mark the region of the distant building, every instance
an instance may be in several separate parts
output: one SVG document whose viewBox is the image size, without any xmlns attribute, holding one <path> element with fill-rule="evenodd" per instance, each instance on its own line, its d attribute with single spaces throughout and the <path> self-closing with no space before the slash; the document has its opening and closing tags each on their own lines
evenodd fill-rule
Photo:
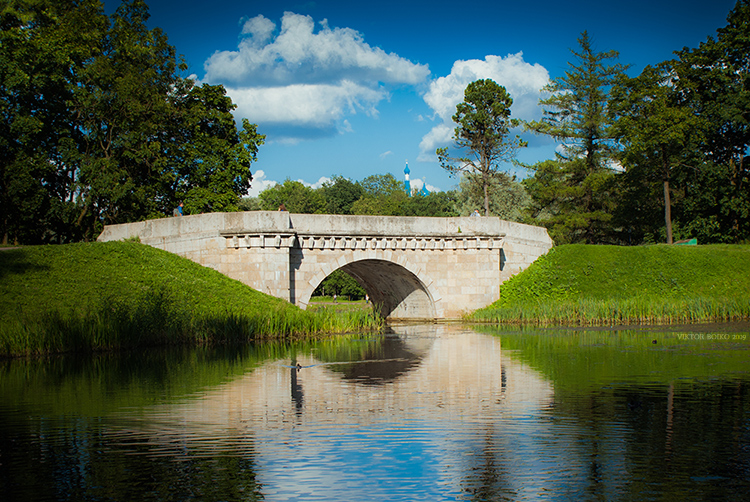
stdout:
<svg viewBox="0 0 750 502">
<path fill-rule="evenodd" d="M 408 166 L 408 160 L 404 170 L 405 178 L 404 185 L 404 189 L 408 197 L 412 196 L 412 193 L 410 181 L 410 170 Z M 422 196 L 426 196 L 430 194 L 430 191 L 426 187 L 426 183 L 423 183 L 421 190 L 417 193 Z"/>
<path fill-rule="evenodd" d="M 404 171 L 405 176 L 404 187 L 407 196 L 411 196 L 411 190 L 409 174 L 410 174 L 410 170 L 408 166 L 408 161 L 406 161 L 406 165 Z"/>
</svg>

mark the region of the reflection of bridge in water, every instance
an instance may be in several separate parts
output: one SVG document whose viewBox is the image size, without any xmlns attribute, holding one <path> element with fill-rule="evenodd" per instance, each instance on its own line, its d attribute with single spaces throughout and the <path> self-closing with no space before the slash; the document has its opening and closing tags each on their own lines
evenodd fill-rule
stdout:
<svg viewBox="0 0 750 502">
<path fill-rule="evenodd" d="M 441 415 L 493 416 L 502 410 L 521 406 L 539 409 L 552 398 L 552 386 L 531 369 L 502 355 L 500 338 L 478 334 L 465 328 L 446 326 L 396 326 L 397 335 L 387 341 L 378 359 L 327 364 L 311 355 L 298 355 L 296 361 L 303 367 L 299 371 L 288 361 L 277 361 L 263 365 L 233 381 L 208 391 L 201 397 L 170 409 L 182 423 L 241 430 L 250 427 L 264 428 L 262 424 L 293 428 L 295 424 L 396 422 L 412 417 Z M 436 330 L 425 335 L 425 328 Z"/>
<path fill-rule="evenodd" d="M 412 468 L 420 471 L 416 479 L 426 482 L 423 471 L 433 470 L 440 479 L 427 482 L 454 486 L 457 479 L 475 479 L 477 469 L 502 478 L 502 484 L 517 493 L 534 487 L 513 477 L 516 468 L 528 469 L 549 445 L 533 437 L 542 416 L 553 400 L 552 385 L 526 366 L 502 354 L 500 338 L 449 325 L 394 326 L 395 333 L 377 354 L 360 361 L 329 363 L 316 358 L 314 354 L 298 354 L 296 360 L 303 368 L 298 371 L 290 360 L 270 361 L 225 384 L 211 388 L 191 400 L 154 407 L 154 422 L 145 413 L 144 426 L 158 429 L 148 432 L 149 441 L 156 450 L 177 444 L 209 454 L 213 448 L 251 457 L 257 468 L 257 479 L 269 499 L 304 499 L 304 493 L 328 493 L 330 486 L 347 486 L 347 500 L 374 500 L 374 485 L 346 485 L 366 471 L 381 484 L 395 476 L 401 480 Z M 495 467 L 493 459 L 502 450 L 502 459 Z"/>
</svg>

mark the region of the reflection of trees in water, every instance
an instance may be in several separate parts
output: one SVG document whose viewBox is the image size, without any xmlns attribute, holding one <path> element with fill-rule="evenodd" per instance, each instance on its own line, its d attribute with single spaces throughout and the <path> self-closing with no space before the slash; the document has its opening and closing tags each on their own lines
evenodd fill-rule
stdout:
<svg viewBox="0 0 750 502">
<path fill-rule="evenodd" d="M 573 439 L 589 467 L 584 489 L 588 497 L 607 500 L 614 494 L 625 499 L 640 499 L 645 492 L 651 493 L 653 499 L 678 500 L 742 500 L 750 488 L 750 428 L 747 421 L 750 416 L 750 380 L 743 380 L 689 381 L 644 385 L 621 383 L 590 392 L 576 393 L 569 390 L 556 392 L 554 404 L 550 411 L 553 419 L 574 421 L 577 431 Z"/>
<path fill-rule="evenodd" d="M 479 465 L 474 465 L 466 475 L 464 482 L 465 490 L 471 494 L 471 500 L 486 501 L 516 500 L 518 495 L 512 485 L 513 473 L 506 459 L 502 454 L 502 450 L 496 442 L 496 433 L 492 427 L 488 425 L 483 436 L 483 447 L 476 457 Z"/>
<path fill-rule="evenodd" d="M 140 501 L 223 500 L 239 500 L 254 501 L 263 499 L 256 475 L 255 455 L 246 439 L 241 445 L 223 445 L 203 437 L 190 437 L 181 431 L 138 432 L 122 430 L 78 417 L 74 423 L 43 420 L 10 430 L 0 425 L 0 450 L 2 457 L 0 468 L 0 484 L 3 500 L 136 500 Z M 4 417 L 0 413 L 0 424 L 8 424 Z M 5 467 L 12 467 L 12 475 Z"/>
</svg>

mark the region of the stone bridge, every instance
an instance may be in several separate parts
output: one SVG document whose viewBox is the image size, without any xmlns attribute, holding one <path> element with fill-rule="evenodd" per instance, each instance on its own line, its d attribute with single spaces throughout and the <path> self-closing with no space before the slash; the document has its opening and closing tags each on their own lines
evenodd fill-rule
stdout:
<svg viewBox="0 0 750 502">
<path fill-rule="evenodd" d="M 366 291 L 383 316 L 390 319 L 443 319 L 458 318 L 464 313 L 486 306 L 499 299 L 499 285 L 547 252 L 553 244 L 545 229 L 488 217 L 439 218 L 293 214 L 282 212 L 258 211 L 254 212 L 218 213 L 167 218 L 135 223 L 106 226 L 98 241 L 110 241 L 138 237 L 142 243 L 174 253 L 216 270 L 257 290 L 306 308 L 315 289 L 333 271 L 340 269 L 353 276 Z"/>
</svg>

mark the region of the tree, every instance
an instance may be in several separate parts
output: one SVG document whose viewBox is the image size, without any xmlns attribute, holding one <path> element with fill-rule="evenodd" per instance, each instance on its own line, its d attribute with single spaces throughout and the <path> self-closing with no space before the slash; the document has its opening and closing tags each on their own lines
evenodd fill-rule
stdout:
<svg viewBox="0 0 750 502">
<path fill-rule="evenodd" d="M 359 300 L 365 297 L 366 292 L 352 276 L 340 269 L 336 269 L 329 276 L 325 278 L 312 294 L 312 296 L 332 296 L 334 295 L 347 297 L 351 300 Z"/>
<path fill-rule="evenodd" d="M 260 193 L 259 197 L 261 201 L 261 209 L 273 211 L 279 209 L 282 205 L 290 212 L 304 214 L 322 214 L 325 210 L 325 203 L 320 192 L 297 181 L 286 179 L 283 183 L 269 188 Z"/>
<path fill-rule="evenodd" d="M 506 220 L 520 222 L 524 220 L 524 213 L 527 206 L 531 203 L 531 199 L 522 184 L 516 181 L 515 177 L 512 177 L 505 173 L 500 172 L 494 173 L 492 185 L 500 188 L 489 195 L 490 213 Z M 456 205 L 459 214 L 467 216 L 483 203 L 484 194 L 481 180 L 477 175 L 466 173 L 461 178 L 456 196 Z"/>
<path fill-rule="evenodd" d="M 458 125 L 454 130 L 454 146 L 460 150 L 468 150 L 471 156 L 454 158 L 449 156 L 448 148 L 439 148 L 436 152 L 441 166 L 453 176 L 466 172 L 474 174 L 480 180 L 483 191 L 485 215 L 490 216 L 490 189 L 493 185 L 494 175 L 500 170 L 500 163 L 513 161 L 519 148 L 527 145 L 518 135 L 510 139 L 510 129 L 519 125 L 519 120 L 510 119 L 512 99 L 504 87 L 489 79 L 471 82 L 464 91 L 464 102 L 457 104 L 456 113 L 452 118 Z"/>
<path fill-rule="evenodd" d="M 456 209 L 457 195 L 453 190 L 448 192 L 431 192 L 425 196 L 417 193 L 407 198 L 404 202 L 404 207 L 403 216 L 449 217 L 460 216 Z"/>
<path fill-rule="evenodd" d="M 555 78 L 542 90 L 549 95 L 539 101 L 544 108 L 542 120 L 528 123 L 525 127 L 537 133 L 548 135 L 563 144 L 563 152 L 558 155 L 558 161 L 555 165 L 543 164 L 544 169 L 538 182 L 548 182 L 557 186 L 559 197 L 555 204 L 556 214 L 548 222 L 558 226 L 558 235 L 563 229 L 571 234 L 565 240 L 571 242 L 599 242 L 606 239 L 607 229 L 614 208 L 612 195 L 613 177 L 612 167 L 616 146 L 611 129 L 611 121 L 608 114 L 609 92 L 610 87 L 626 68 L 619 64 L 606 64 L 619 56 L 616 51 L 595 52 L 588 34 L 584 31 L 578 39 L 580 52 L 572 51 L 574 62 L 568 62 L 569 68 L 562 77 Z M 536 190 L 550 194 L 550 190 Z"/>
<path fill-rule="evenodd" d="M 663 186 L 664 213 L 667 244 L 673 244 L 670 182 L 673 170 L 686 163 L 693 152 L 699 129 L 699 121 L 689 108 L 681 104 L 679 94 L 676 88 L 676 75 L 669 64 L 663 64 L 656 67 L 647 66 L 639 77 L 625 78 L 614 88 L 611 111 L 616 118 L 613 132 L 624 148 L 620 157 L 626 169 L 625 177 L 662 182 Z"/>
<path fill-rule="evenodd" d="M 408 198 L 403 188 L 403 183 L 397 180 L 391 173 L 381 175 L 372 175 L 363 179 L 360 183 L 364 191 L 364 195 L 351 205 L 352 214 L 398 216 L 404 214 L 404 206 Z"/>
<path fill-rule="evenodd" d="M 183 96 L 177 98 L 177 121 L 175 125 L 175 137 L 180 141 L 171 141 L 174 151 L 170 153 L 170 174 L 174 174 L 173 200 L 184 201 L 186 214 L 219 211 L 235 211 L 239 209 L 240 196 L 246 193 L 252 180 L 250 166 L 257 158 L 258 147 L 264 142 L 264 136 L 258 134 L 256 126 L 246 119 L 242 120 L 242 130 L 238 132 L 232 112 L 235 107 L 222 86 L 203 85 L 199 87 L 193 87 Z M 169 210 L 168 206 L 161 211 Z"/>
<path fill-rule="evenodd" d="M 358 183 L 352 181 L 339 175 L 334 175 L 331 182 L 324 183 L 321 189 L 326 206 L 326 212 L 329 214 L 351 214 L 352 206 L 365 192 L 364 188 Z"/>
<path fill-rule="evenodd" d="M 111 17 L 106 16 L 99 0 L 8 0 L 2 3 L 0 45 L 0 206 L 3 216 L 0 227 L 4 239 L 27 243 L 93 239 L 104 224 L 129 222 L 167 214 L 183 198 L 192 211 L 235 209 L 240 195 L 245 194 L 251 178 L 250 165 L 264 139 L 248 121 L 239 132 L 230 113 L 234 107 L 221 86 L 194 87 L 192 81 L 178 74 L 186 69 L 160 29 L 147 29 L 148 8 L 143 0 L 124 0 Z"/>
<path fill-rule="evenodd" d="M 72 215 L 74 193 L 71 163 L 77 156 L 77 136 L 73 126 L 76 120 L 74 112 L 68 105 L 74 96 L 71 82 L 76 80 L 87 63 L 98 54 L 97 44 L 106 29 L 106 18 L 98 0 L 71 0 L 45 1 L 13 0 L 0 3 L 0 215 L 0 232 L 3 242 L 37 243 L 52 240 L 63 241 L 69 233 L 62 228 Z"/>
<path fill-rule="evenodd" d="M 704 190 L 717 191 L 714 200 L 719 203 L 722 214 L 716 215 L 719 226 L 718 233 L 723 233 L 733 242 L 750 237 L 750 39 L 750 0 L 739 0 L 728 16 L 726 26 L 717 30 L 716 38 L 710 37 L 697 48 L 677 51 L 678 58 L 674 65 L 678 76 L 677 87 L 684 102 L 694 113 L 702 118 L 702 136 L 700 148 L 709 161 L 701 169 L 714 169 L 724 173 L 726 182 L 703 187 Z M 703 179 L 715 178 L 715 174 L 705 173 Z M 728 220 L 727 224 L 718 222 Z"/>
<path fill-rule="evenodd" d="M 140 0 L 122 2 L 111 17 L 111 24 L 99 44 L 99 54 L 84 67 L 75 87 L 73 106 L 77 116 L 77 131 L 81 139 L 76 180 L 80 210 L 77 223 L 85 227 L 86 238 L 93 238 L 103 224 L 135 221 L 163 211 L 158 200 L 171 180 L 164 148 L 171 138 L 171 131 L 164 125 L 171 124 L 174 111 L 169 98 L 175 89 L 181 90 L 190 85 L 175 75 L 179 64 L 165 34 L 157 28 L 150 30 L 145 26 L 149 17 L 147 4 Z"/>
</svg>

